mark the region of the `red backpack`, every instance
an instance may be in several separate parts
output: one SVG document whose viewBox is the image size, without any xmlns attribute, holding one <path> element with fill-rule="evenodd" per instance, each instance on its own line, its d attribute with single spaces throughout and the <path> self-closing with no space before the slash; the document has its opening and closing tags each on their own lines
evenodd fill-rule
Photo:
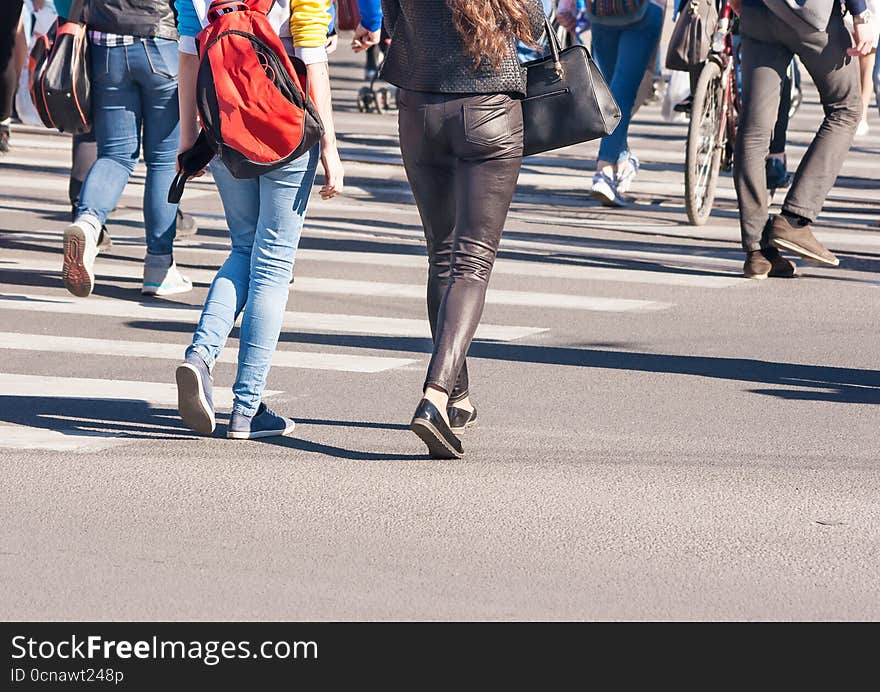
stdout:
<svg viewBox="0 0 880 692">
<path fill-rule="evenodd" d="M 305 66 L 300 60 L 288 56 L 277 33 L 266 18 L 275 0 L 213 0 L 208 11 L 209 24 L 197 36 L 200 61 L 196 85 L 198 110 L 204 133 L 212 149 L 236 178 L 253 178 L 276 169 L 303 155 L 318 142 L 323 133 L 321 120 L 310 99 Z"/>
</svg>

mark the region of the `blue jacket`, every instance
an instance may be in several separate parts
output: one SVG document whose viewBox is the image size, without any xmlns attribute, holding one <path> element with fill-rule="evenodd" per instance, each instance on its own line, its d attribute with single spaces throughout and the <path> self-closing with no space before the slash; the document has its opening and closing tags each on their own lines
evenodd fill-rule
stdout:
<svg viewBox="0 0 880 692">
<path fill-rule="evenodd" d="M 365 29 L 372 31 L 376 31 L 380 29 L 382 25 L 382 17 L 381 0 L 357 0 L 359 11 L 361 18 L 361 23 Z"/>
</svg>

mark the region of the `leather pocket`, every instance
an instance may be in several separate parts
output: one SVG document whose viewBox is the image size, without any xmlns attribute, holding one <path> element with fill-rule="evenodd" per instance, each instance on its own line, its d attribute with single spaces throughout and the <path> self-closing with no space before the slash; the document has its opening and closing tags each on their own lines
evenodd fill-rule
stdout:
<svg viewBox="0 0 880 692">
<path fill-rule="evenodd" d="M 505 96 L 505 100 L 500 103 L 470 103 L 463 106 L 464 133 L 467 141 L 473 144 L 485 146 L 491 146 L 499 143 L 510 137 L 511 133 L 509 117 L 510 107 L 512 100 Z"/>
</svg>

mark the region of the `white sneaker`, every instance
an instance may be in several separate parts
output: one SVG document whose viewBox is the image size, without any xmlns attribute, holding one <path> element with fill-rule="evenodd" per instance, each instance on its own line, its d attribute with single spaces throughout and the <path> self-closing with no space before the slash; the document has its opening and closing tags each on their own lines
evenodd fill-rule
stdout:
<svg viewBox="0 0 880 692">
<path fill-rule="evenodd" d="M 627 192 L 638 174 L 640 167 L 639 159 L 631 152 L 627 152 L 627 156 L 618 166 L 618 170 L 615 176 L 615 182 L 617 187 L 618 193 L 622 195 Z"/>
<path fill-rule="evenodd" d="M 593 177 L 591 194 L 592 198 L 600 202 L 603 206 L 616 207 L 621 207 L 626 205 L 626 200 L 620 195 L 615 181 L 598 171 Z"/>
<path fill-rule="evenodd" d="M 870 130 L 867 120 L 863 120 L 860 121 L 855 134 L 857 137 L 861 137 L 867 135 Z"/>
<path fill-rule="evenodd" d="M 94 270 L 94 260 L 98 253 L 97 241 L 95 228 L 87 221 L 79 219 L 64 229 L 63 240 L 63 259 L 62 276 L 65 286 L 69 292 L 78 297 L 88 297 L 93 290 L 95 281 Z"/>
<path fill-rule="evenodd" d="M 148 255 L 145 260 L 144 267 L 142 294 L 147 295 L 164 296 L 184 293 L 192 290 L 193 286 L 190 279 L 182 275 L 173 260 L 171 255 Z"/>
</svg>

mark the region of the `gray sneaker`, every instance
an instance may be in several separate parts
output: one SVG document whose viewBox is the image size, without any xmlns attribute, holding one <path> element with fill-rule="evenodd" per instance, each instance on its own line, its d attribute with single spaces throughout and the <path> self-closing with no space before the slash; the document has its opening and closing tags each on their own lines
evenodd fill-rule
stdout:
<svg viewBox="0 0 880 692">
<path fill-rule="evenodd" d="M 293 432 L 296 423 L 291 419 L 280 416 L 271 411 L 265 404 L 261 402 L 255 416 L 249 416 L 233 411 L 227 431 L 227 438 L 232 439 L 255 439 L 276 436 L 286 436 Z"/>
<path fill-rule="evenodd" d="M 213 382 L 209 368 L 202 358 L 193 352 L 185 356 L 185 361 L 178 366 L 175 373 L 178 393 L 178 410 L 181 417 L 188 426 L 197 432 L 208 435 L 212 434 L 216 426 L 216 420 L 212 397 L 212 390 Z"/>
<path fill-rule="evenodd" d="M 62 276 L 65 286 L 69 292 L 78 297 L 88 297 L 93 290 L 95 281 L 94 268 L 94 262 L 98 252 L 96 234 L 90 223 L 79 221 L 75 221 L 64 230 L 63 239 L 63 257 Z"/>
</svg>

